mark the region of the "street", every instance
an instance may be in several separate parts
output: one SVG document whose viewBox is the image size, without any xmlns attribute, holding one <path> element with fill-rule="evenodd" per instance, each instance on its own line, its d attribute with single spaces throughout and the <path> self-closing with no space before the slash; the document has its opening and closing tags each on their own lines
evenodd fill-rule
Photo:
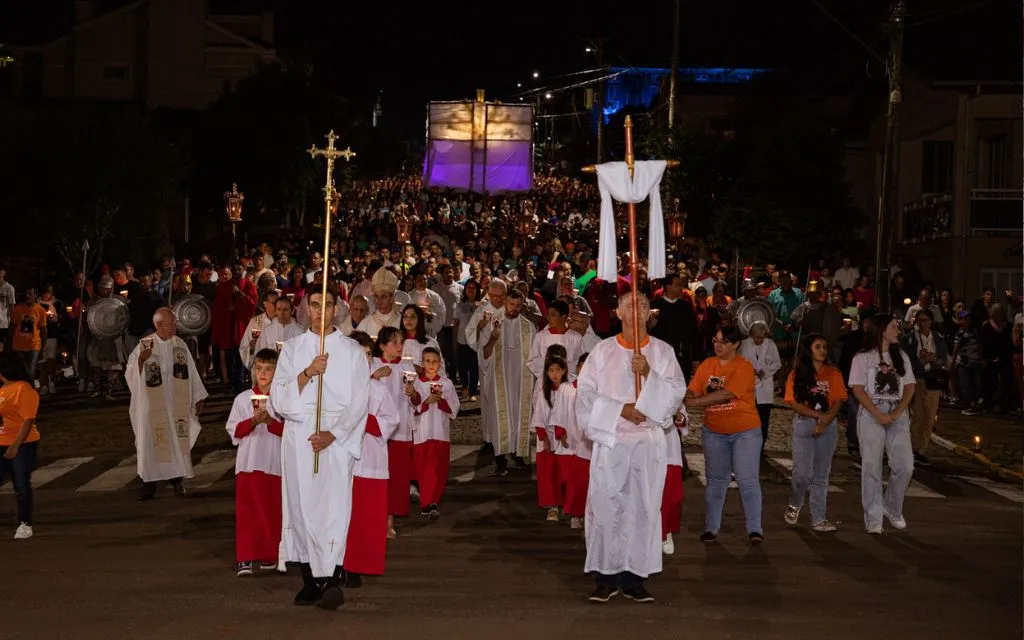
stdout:
<svg viewBox="0 0 1024 640">
<path fill-rule="evenodd" d="M 138 503 L 131 457 L 85 448 L 83 453 L 41 458 L 36 476 L 36 535 L 29 541 L 11 541 L 13 527 L 0 529 L 6 590 L 1 603 L 3 638 L 333 638 L 357 635 L 368 638 L 504 638 L 541 637 L 682 638 L 1021 638 L 1021 487 L 930 471 L 917 471 L 904 509 L 909 529 L 872 537 L 864 533 L 853 461 L 837 456 L 828 513 L 841 529 L 836 535 L 810 533 L 805 509 L 799 528 L 788 528 L 781 519 L 788 496 L 787 453 L 776 453 L 764 469 L 764 546 L 747 544 L 737 490 L 731 490 L 719 542 L 705 545 L 696 540 L 703 528 L 703 484 L 699 474 L 687 480 L 682 533 L 676 536 L 676 553 L 647 585 L 658 601 L 642 606 L 619 597 L 601 606 L 585 601 L 593 581 L 582 573 L 585 550 L 582 533 L 545 520 L 533 484 L 525 472 L 494 479 L 489 459 L 473 445 L 453 445 L 453 466 L 439 521 L 431 523 L 417 515 L 400 523 L 398 539 L 390 543 L 386 576 L 366 579 L 362 590 L 346 590 L 346 605 L 336 613 L 294 607 L 290 602 L 300 583 L 296 572 L 241 578 L 234 576 L 233 452 L 215 444 L 195 452 L 196 478 L 186 482 L 193 495 L 177 500 L 165 486 L 154 501 Z M 9 524 L 14 506 L 9 484 L 0 488 L 0 519 Z M 105 406 L 99 413 L 126 423 L 122 406 Z M 698 448 L 685 449 L 695 471 L 704 462 Z M 223 431 L 219 422 L 204 419 L 206 438 Z M 215 396 L 212 412 L 225 409 Z"/>
</svg>

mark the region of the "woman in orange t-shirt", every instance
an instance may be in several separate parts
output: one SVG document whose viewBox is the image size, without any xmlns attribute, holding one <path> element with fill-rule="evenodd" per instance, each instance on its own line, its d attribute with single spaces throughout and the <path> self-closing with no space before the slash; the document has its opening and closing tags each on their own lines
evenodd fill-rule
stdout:
<svg viewBox="0 0 1024 640">
<path fill-rule="evenodd" d="M 686 398 L 687 408 L 704 408 L 704 422 L 702 434 L 707 481 L 705 494 L 706 510 L 706 525 L 700 541 L 711 542 L 717 538 L 731 475 L 735 475 L 743 506 L 748 537 L 752 544 L 760 544 L 764 539 L 761 523 L 762 495 L 759 478 L 761 445 L 763 440 L 755 397 L 755 376 L 753 364 L 736 354 L 743 337 L 736 326 L 724 326 L 717 331 L 713 343 L 715 355 L 700 364 L 690 383 Z"/>
<path fill-rule="evenodd" d="M 17 513 L 19 524 L 14 539 L 24 539 L 32 537 L 32 500 L 31 473 L 35 463 L 37 443 L 40 437 L 35 425 L 39 402 L 39 395 L 35 390 L 30 377 L 21 359 L 12 352 L 6 352 L 0 358 L 0 416 L 0 477 L 7 474 L 11 476 L 17 503 Z"/>
<path fill-rule="evenodd" d="M 841 373 L 837 368 L 827 365 L 830 344 L 821 335 L 809 335 L 804 338 L 795 367 L 787 379 L 784 399 L 793 409 L 792 453 L 793 459 L 792 492 L 784 518 L 788 525 L 796 525 L 809 487 L 812 530 L 821 533 L 835 532 L 837 527 L 826 519 L 826 506 L 830 469 L 838 438 L 836 416 L 847 398 L 846 386 Z"/>
</svg>

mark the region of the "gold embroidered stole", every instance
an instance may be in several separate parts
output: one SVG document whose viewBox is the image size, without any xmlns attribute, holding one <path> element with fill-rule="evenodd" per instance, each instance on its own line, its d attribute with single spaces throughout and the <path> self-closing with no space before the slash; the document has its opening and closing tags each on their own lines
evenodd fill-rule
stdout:
<svg viewBox="0 0 1024 640">
<path fill-rule="evenodd" d="M 187 350 L 184 344 L 177 338 L 172 339 L 172 376 L 170 381 L 165 381 L 161 364 L 158 340 L 157 336 L 150 336 L 142 339 L 154 341 L 153 353 L 143 365 L 142 374 L 147 403 L 148 427 L 152 436 L 151 444 L 156 462 L 160 464 L 167 464 L 173 461 L 172 447 L 176 443 L 180 450 L 184 459 L 189 459 L 191 446 L 190 437 L 191 384 Z M 171 384 L 171 410 L 169 415 L 165 393 L 164 384 Z"/>
</svg>

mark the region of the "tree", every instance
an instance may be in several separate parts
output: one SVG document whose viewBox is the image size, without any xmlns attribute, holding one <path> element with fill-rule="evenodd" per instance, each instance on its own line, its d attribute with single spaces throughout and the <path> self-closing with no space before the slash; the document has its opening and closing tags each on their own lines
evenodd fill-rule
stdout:
<svg viewBox="0 0 1024 640">
<path fill-rule="evenodd" d="M 180 151 L 146 117 L 129 107 L 111 107 L 78 103 L 42 109 L 19 121 L 5 132 L 0 172 L 2 206 L 20 219 L 16 237 L 21 243 L 15 250 L 63 259 L 71 272 L 82 268 L 82 241 L 88 239 L 91 245 L 87 270 L 92 272 L 108 255 L 119 260 L 150 260 L 156 251 L 168 245 L 167 212 L 181 191 L 182 164 Z"/>
</svg>

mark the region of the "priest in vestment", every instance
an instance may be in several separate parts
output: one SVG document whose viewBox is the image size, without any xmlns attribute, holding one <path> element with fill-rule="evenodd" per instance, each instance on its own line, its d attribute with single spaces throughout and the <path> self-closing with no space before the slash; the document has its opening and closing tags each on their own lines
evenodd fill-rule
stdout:
<svg viewBox="0 0 1024 640">
<path fill-rule="evenodd" d="M 474 311 L 466 327 L 459 327 L 464 333 L 467 346 L 477 352 L 479 373 L 482 384 L 484 374 L 482 361 L 483 357 L 483 343 L 478 340 L 483 328 L 494 319 L 504 314 L 505 299 L 507 294 L 507 284 L 501 279 L 492 279 L 488 286 L 487 297 Z M 482 385 L 480 391 L 480 404 L 483 417 L 483 443 L 491 443 L 491 431 L 488 427 L 488 409 L 495 402 L 488 395 L 488 389 L 487 385 Z"/>
<path fill-rule="evenodd" d="M 170 308 L 162 307 L 152 316 L 156 332 L 142 339 L 130 355 L 126 369 L 126 379 L 131 393 L 130 416 L 135 438 L 139 475 L 143 482 L 140 501 L 155 498 L 157 482 L 168 480 L 178 497 L 187 493 L 182 484 L 182 478 L 193 477 L 191 450 L 202 428 L 198 420 L 207 393 L 186 343 L 176 335 L 176 320 Z"/>
<path fill-rule="evenodd" d="M 395 303 L 395 296 L 399 281 L 395 275 L 383 267 L 374 274 L 372 280 L 374 311 L 359 324 L 358 329 L 374 338 L 379 334 L 380 330 L 386 326 L 400 328 L 401 318 L 401 307 L 397 307 Z"/>
<path fill-rule="evenodd" d="M 536 329 L 533 323 L 520 314 L 524 296 L 515 288 L 506 293 L 503 313 L 492 319 L 483 327 L 479 337 L 481 401 L 483 428 L 494 448 L 497 476 L 507 474 L 508 463 L 506 454 L 521 459 L 530 455 L 530 424 L 534 378 L 527 364 Z"/>
<path fill-rule="evenodd" d="M 619 593 L 637 602 L 653 602 L 643 583 L 647 576 L 662 571 L 662 536 L 661 509 L 667 462 L 665 430 L 673 428 L 673 417 L 685 397 L 686 383 L 673 350 L 667 343 L 646 335 L 651 303 L 643 295 L 636 298 L 641 354 L 633 355 L 632 295 L 620 297 L 617 314 L 622 323 L 622 334 L 602 341 L 591 351 L 579 377 L 576 404 L 577 419 L 585 434 L 593 443 L 585 521 L 587 554 L 584 572 L 595 572 L 597 585 L 589 600 L 604 603 Z M 635 391 L 635 373 L 641 374 L 642 388 L 638 398 Z"/>
<path fill-rule="evenodd" d="M 300 563 L 303 585 L 293 601 L 297 605 L 315 605 L 327 609 L 335 609 L 344 603 L 340 579 L 351 513 L 353 476 L 356 460 L 360 458 L 369 402 L 369 369 L 363 348 L 328 324 L 325 328 L 324 355 L 319 355 L 320 313 L 333 317 L 335 297 L 330 291 L 323 302 L 321 292 L 315 291 L 309 295 L 310 330 L 286 342 L 280 356 L 270 400 L 274 412 L 285 420 L 282 448 L 282 473 L 286 494 L 287 522 L 283 537 L 287 561 Z M 320 434 L 315 433 L 317 414 L 317 376 L 323 376 Z M 315 452 L 320 454 L 318 473 L 313 472 Z"/>
</svg>

